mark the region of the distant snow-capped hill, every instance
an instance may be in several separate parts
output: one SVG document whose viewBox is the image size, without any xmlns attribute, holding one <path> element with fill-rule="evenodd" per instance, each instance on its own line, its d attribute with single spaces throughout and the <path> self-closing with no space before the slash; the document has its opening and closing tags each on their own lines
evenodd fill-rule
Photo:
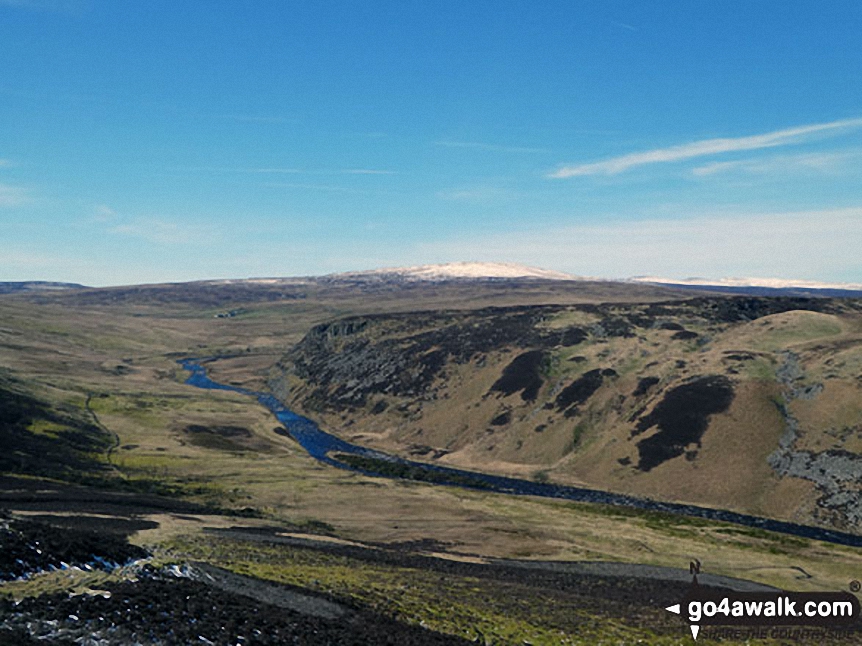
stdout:
<svg viewBox="0 0 862 646">
<path fill-rule="evenodd" d="M 825 289 L 862 290 L 862 284 L 842 283 L 830 283 L 814 281 L 771 278 L 726 278 L 713 280 L 702 278 L 675 279 L 647 276 L 641 276 L 630 279 L 637 282 L 700 286 L 753 287 L 765 287 L 779 289 L 790 288 Z"/>
<path fill-rule="evenodd" d="M 649 276 L 640 276 L 629 279 L 633 282 L 663 285 L 675 287 L 744 294 L 762 295 L 777 294 L 791 294 L 829 296 L 862 296 L 862 284 L 854 283 L 831 283 L 815 281 L 772 278 L 729 278 L 717 279 L 695 278 L 677 279 Z"/>
<path fill-rule="evenodd" d="M 406 267 L 386 268 L 367 271 L 331 274 L 325 278 L 340 280 L 377 280 L 438 281 L 465 279 L 533 279 L 556 280 L 582 280 L 582 278 L 561 272 L 531 267 L 510 263 L 476 262 L 454 262 L 452 263 L 425 265 Z"/>
<path fill-rule="evenodd" d="M 27 292 L 49 292 L 74 289 L 82 289 L 86 286 L 75 283 L 69 283 L 45 281 L 4 281 L 0 283 L 0 294 L 18 293 Z"/>
</svg>

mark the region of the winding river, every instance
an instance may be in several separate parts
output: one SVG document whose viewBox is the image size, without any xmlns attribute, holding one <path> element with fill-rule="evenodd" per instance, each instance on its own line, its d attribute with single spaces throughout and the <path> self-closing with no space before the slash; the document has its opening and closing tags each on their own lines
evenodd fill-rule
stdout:
<svg viewBox="0 0 862 646">
<path fill-rule="evenodd" d="M 295 440 L 314 458 L 329 465 L 379 477 L 396 477 L 400 474 L 408 474 L 411 479 L 517 495 L 527 495 L 609 505 L 615 505 L 731 523 L 796 536 L 856 547 L 862 547 L 862 536 L 722 510 L 683 504 L 664 502 L 592 489 L 543 483 L 415 462 L 351 444 L 321 430 L 315 422 L 290 410 L 272 395 L 215 382 L 208 377 L 202 360 L 188 358 L 177 362 L 190 374 L 185 383 L 202 389 L 230 391 L 256 398 L 258 402 L 270 410 L 285 428 L 285 434 Z"/>
</svg>

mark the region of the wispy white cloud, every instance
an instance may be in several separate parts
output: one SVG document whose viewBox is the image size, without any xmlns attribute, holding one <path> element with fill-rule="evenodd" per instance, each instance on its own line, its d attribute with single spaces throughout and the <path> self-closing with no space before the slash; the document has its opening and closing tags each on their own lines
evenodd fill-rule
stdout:
<svg viewBox="0 0 862 646">
<path fill-rule="evenodd" d="M 692 174 L 699 177 L 703 177 L 732 172 L 739 172 L 755 175 L 798 173 L 810 173 L 829 174 L 845 172 L 850 169 L 857 169 L 862 161 L 862 152 L 827 152 L 793 155 L 783 155 L 773 156 L 763 159 L 751 159 L 709 163 L 692 169 Z"/>
<path fill-rule="evenodd" d="M 286 188 L 312 190 L 334 192 L 341 192 L 346 193 L 359 192 L 354 189 L 337 185 L 302 183 L 278 182 L 265 183 L 264 186 L 272 188 Z"/>
<path fill-rule="evenodd" d="M 557 179 L 591 175 L 614 175 L 639 166 L 650 164 L 674 162 L 731 152 L 755 150 L 799 143 L 819 134 L 834 133 L 846 130 L 862 127 L 862 118 L 857 118 L 785 129 L 757 135 L 733 138 L 716 138 L 697 141 L 675 146 L 628 154 L 593 163 L 564 166 L 549 174 L 548 177 Z"/>
<path fill-rule="evenodd" d="M 434 145 L 439 147 L 469 149 L 497 152 L 524 153 L 547 153 L 548 149 L 538 148 L 489 144 L 485 143 L 447 140 L 434 141 Z"/>
<path fill-rule="evenodd" d="M 611 21 L 613 25 L 626 30 L 635 32 L 639 31 L 639 28 L 629 24 L 621 22 L 615 21 Z"/>
<path fill-rule="evenodd" d="M 308 169 L 293 167 L 253 167 L 245 168 L 241 167 L 237 168 L 225 167 L 205 167 L 203 168 L 191 168 L 186 170 L 200 170 L 214 172 L 249 174 L 276 175 L 336 175 L 340 174 L 353 175 L 393 175 L 398 174 L 398 171 L 384 169 L 362 168 L 332 169 Z"/>
<path fill-rule="evenodd" d="M 717 278 L 729 276 L 761 276 L 841 282 L 862 282 L 862 271 L 858 259 L 858 250 L 862 248 L 862 207 L 843 209 L 778 213 L 707 213 L 691 218 L 667 216 L 636 221 L 620 220 L 560 227 L 533 228 L 519 232 L 470 236 L 422 245 L 419 250 L 422 256 L 454 260 L 468 258 L 480 261 L 508 261 L 549 268 L 576 274 L 619 278 L 640 275 L 654 275 L 679 278 L 694 276 Z"/>
<path fill-rule="evenodd" d="M 117 218 L 117 211 L 106 205 L 97 205 L 94 209 L 93 221 L 102 223 L 112 221 Z"/>
<path fill-rule="evenodd" d="M 143 218 L 130 222 L 111 226 L 108 231 L 114 234 L 138 238 L 153 243 L 162 245 L 169 244 L 179 244 L 202 243 L 211 242 L 217 235 L 216 229 L 202 225 L 151 218 Z"/>
<path fill-rule="evenodd" d="M 471 187 L 440 191 L 436 194 L 438 198 L 449 201 L 459 201 L 477 204 L 483 204 L 497 201 L 505 198 L 511 196 L 511 192 L 502 188 L 491 186 L 477 186 Z"/>
<path fill-rule="evenodd" d="M 23 251 L 19 251 L 6 249 L 0 257 L 0 267 L 7 269 L 27 269 L 49 267 L 56 265 L 57 261 L 57 257 L 53 255 L 42 254 Z"/>
<path fill-rule="evenodd" d="M 0 208 L 11 208 L 24 205 L 33 201 L 33 199 L 27 191 L 20 187 L 12 185 L 0 183 Z"/>
</svg>

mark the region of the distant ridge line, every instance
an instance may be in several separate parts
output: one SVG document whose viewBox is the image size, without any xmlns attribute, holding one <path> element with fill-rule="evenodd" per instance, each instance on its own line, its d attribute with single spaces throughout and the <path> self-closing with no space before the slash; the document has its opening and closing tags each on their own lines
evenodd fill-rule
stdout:
<svg viewBox="0 0 862 646">
<path fill-rule="evenodd" d="M 24 292 L 33 292 L 56 291 L 75 289 L 87 289 L 87 286 L 81 284 L 50 281 L 0 281 L 0 294 L 6 294 Z"/>
<path fill-rule="evenodd" d="M 567 273 L 505 262 L 453 262 L 451 263 L 422 265 L 376 269 L 363 271 L 329 274 L 321 278 L 332 280 L 369 279 L 386 279 L 397 278 L 410 281 L 423 281 L 510 279 L 537 279 L 570 281 L 575 280 L 593 280 Z"/>
<path fill-rule="evenodd" d="M 691 291 L 719 293 L 728 295 L 862 298 L 862 283 L 831 283 L 815 281 L 772 278 L 725 278 L 721 279 L 695 278 L 675 279 L 656 276 L 638 276 L 630 278 L 610 278 L 578 275 L 508 262 L 479 262 L 464 261 L 456 262 L 384 268 L 317 275 L 274 277 L 221 278 L 94 287 L 76 283 L 52 281 L 0 281 L 0 294 L 61 292 L 70 290 L 135 289 L 190 285 L 212 286 L 247 285 L 292 286 L 313 284 L 386 283 L 498 282 L 526 280 L 641 285 L 647 285 Z"/>
</svg>

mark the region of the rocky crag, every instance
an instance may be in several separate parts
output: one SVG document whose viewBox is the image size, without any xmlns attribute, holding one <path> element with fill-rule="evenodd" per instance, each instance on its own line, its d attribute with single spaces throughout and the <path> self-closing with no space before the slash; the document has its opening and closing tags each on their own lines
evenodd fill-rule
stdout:
<svg viewBox="0 0 862 646">
<path fill-rule="evenodd" d="M 804 432 L 792 411 L 792 403 L 799 400 L 812 401 L 825 390 L 823 383 L 808 380 L 800 364 L 798 355 L 790 351 L 782 352 L 783 362 L 776 372 L 776 378 L 783 387 L 782 393 L 783 397 L 775 402 L 785 423 L 785 430 L 779 441 L 779 446 L 768 458 L 769 463 L 779 475 L 805 479 L 815 483 L 822 494 L 818 501 L 822 516 L 827 517 L 835 525 L 843 528 L 856 529 L 862 527 L 862 455 L 841 449 L 832 449 L 821 451 L 796 450 L 796 444 Z M 851 430 L 857 434 L 862 432 L 861 426 Z"/>
</svg>

